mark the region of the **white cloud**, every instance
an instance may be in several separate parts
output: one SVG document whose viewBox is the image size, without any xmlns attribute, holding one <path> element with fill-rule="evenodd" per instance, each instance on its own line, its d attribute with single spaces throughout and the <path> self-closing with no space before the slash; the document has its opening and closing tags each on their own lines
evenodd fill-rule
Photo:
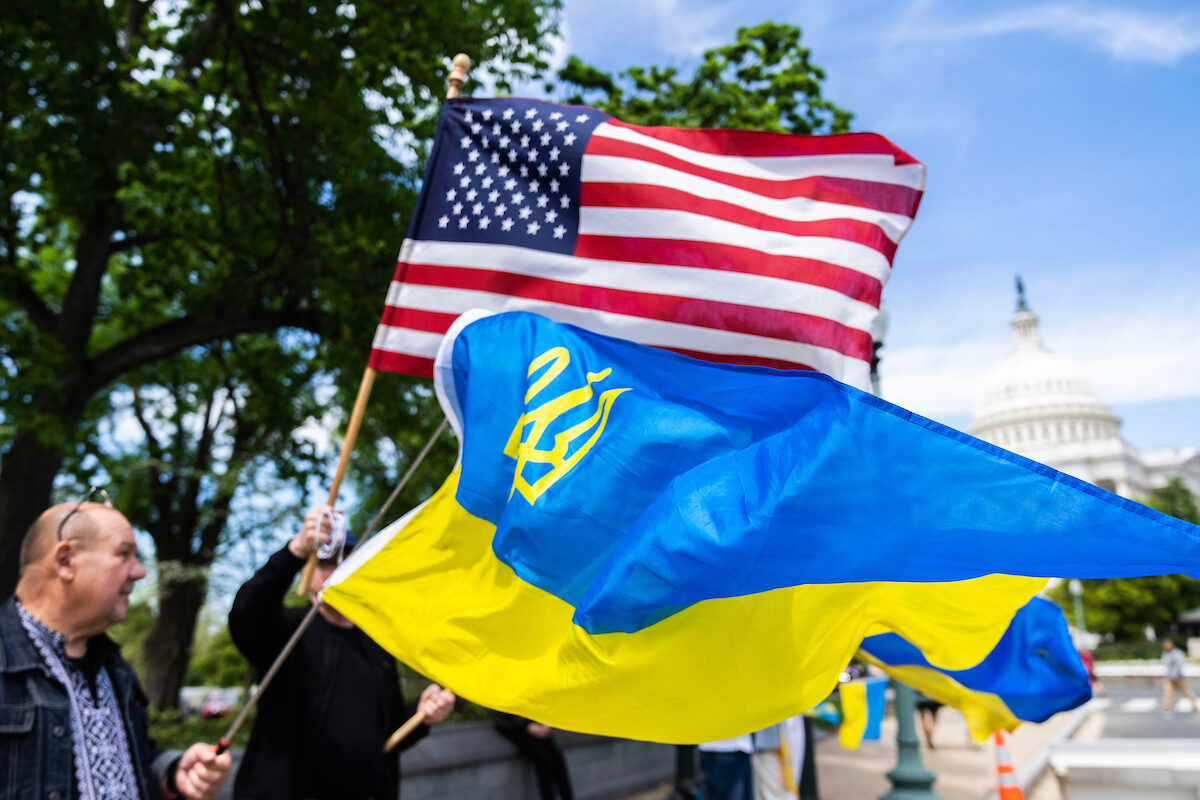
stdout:
<svg viewBox="0 0 1200 800">
<path fill-rule="evenodd" d="M 923 24 L 918 20 L 909 20 L 890 37 L 891 41 L 962 40 L 1024 32 L 1040 32 L 1051 36 L 1098 47 L 1119 60 L 1167 64 L 1174 64 L 1200 51 L 1200 16 L 1194 13 L 1162 14 L 1139 10 L 1104 8 L 1080 5 L 1048 5 L 1016 9 L 967 22 Z M 924 4 L 919 4 L 919 10 L 924 11 Z"/>
</svg>

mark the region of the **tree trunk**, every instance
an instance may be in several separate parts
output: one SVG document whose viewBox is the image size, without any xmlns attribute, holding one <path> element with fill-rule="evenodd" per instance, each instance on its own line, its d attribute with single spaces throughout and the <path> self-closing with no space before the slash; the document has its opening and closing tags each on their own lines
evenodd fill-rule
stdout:
<svg viewBox="0 0 1200 800">
<path fill-rule="evenodd" d="M 147 636 L 144 647 L 144 661 L 142 675 L 150 701 L 155 708 L 163 710 L 176 708 L 191 655 L 197 618 L 206 593 L 208 563 L 188 563 L 172 560 L 159 563 L 158 595 L 159 605 L 157 620 Z"/>
<path fill-rule="evenodd" d="M 21 543 L 26 532 L 39 515 L 49 506 L 54 478 L 62 463 L 62 458 L 44 446 L 33 433 L 26 430 L 16 434 L 9 449 L 0 459 L 0 599 L 13 593 L 19 573 L 19 558 Z"/>
</svg>

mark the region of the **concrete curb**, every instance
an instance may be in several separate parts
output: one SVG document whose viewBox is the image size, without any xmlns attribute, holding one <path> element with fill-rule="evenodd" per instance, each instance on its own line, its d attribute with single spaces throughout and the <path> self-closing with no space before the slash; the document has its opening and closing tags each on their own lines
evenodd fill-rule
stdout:
<svg viewBox="0 0 1200 800">
<path fill-rule="evenodd" d="M 1017 784 L 1027 796 L 1041 779 L 1049 766 L 1050 750 L 1052 746 L 1071 738 L 1091 714 L 1107 706 L 1107 702 L 1097 702 L 1105 698 L 1094 698 L 1072 712 L 1068 720 L 1043 742 L 1030 758 L 1026 759 L 1016 771 Z"/>
</svg>

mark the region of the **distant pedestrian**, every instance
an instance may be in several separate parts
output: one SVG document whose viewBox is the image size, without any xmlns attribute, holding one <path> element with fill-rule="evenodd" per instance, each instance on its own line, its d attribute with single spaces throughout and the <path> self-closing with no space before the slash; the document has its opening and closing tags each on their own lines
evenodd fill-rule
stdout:
<svg viewBox="0 0 1200 800">
<path fill-rule="evenodd" d="M 553 728 L 526 718 L 497 711 L 494 721 L 495 728 L 517 747 L 518 752 L 534 766 L 541 800 L 573 800 L 573 791 L 564 755 L 553 737 Z"/>
<path fill-rule="evenodd" d="M 1187 685 L 1183 675 L 1185 659 L 1183 653 L 1175 647 L 1174 641 L 1168 638 L 1163 641 L 1163 653 L 1162 657 L 1165 667 L 1162 707 L 1163 712 L 1168 714 L 1172 711 L 1174 703 L 1174 691 L 1178 690 L 1191 701 L 1193 713 L 1199 710 L 1196 697 Z"/>
</svg>

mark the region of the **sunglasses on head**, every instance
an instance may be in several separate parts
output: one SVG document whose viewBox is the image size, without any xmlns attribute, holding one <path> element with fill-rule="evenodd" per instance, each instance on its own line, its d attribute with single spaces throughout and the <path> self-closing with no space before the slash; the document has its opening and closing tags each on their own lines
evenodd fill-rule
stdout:
<svg viewBox="0 0 1200 800">
<path fill-rule="evenodd" d="M 113 504 L 111 499 L 107 492 L 101 487 L 92 484 L 84 495 L 66 515 L 61 520 L 57 530 L 57 537 L 59 542 L 63 541 L 63 530 L 68 520 L 79 511 L 81 507 L 95 496 L 98 495 L 102 498 L 102 504 L 109 509 L 113 508 Z"/>
</svg>

